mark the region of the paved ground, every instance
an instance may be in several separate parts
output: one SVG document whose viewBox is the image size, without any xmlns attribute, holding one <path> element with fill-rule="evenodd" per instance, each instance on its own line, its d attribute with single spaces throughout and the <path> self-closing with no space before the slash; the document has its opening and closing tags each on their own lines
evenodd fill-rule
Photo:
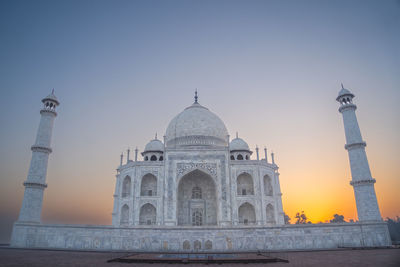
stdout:
<svg viewBox="0 0 400 267">
<path fill-rule="evenodd" d="M 288 259 L 289 263 L 248 264 L 223 264 L 227 266 L 240 267 L 262 266 L 263 265 L 271 266 L 288 267 L 296 266 L 300 267 L 311 266 L 320 266 L 324 267 L 337 266 L 343 267 L 350 266 L 361 266 L 365 267 L 374 266 L 384 267 L 389 266 L 397 267 L 400 266 L 400 249 L 376 249 L 352 250 L 313 251 L 293 252 L 271 253 L 271 256 L 275 255 L 282 258 Z M 38 266 L 90 266 L 101 267 L 105 266 L 109 267 L 122 266 L 152 267 L 175 266 L 171 264 L 152 264 L 120 263 L 115 262 L 107 263 L 107 260 L 126 256 L 130 253 L 102 252 L 85 252 L 63 251 L 13 249 L 4 247 L 0 249 L 0 266 L 27 266 L 31 267 Z M 206 266 L 202 264 L 193 264 L 192 266 Z M 179 266 L 189 266 L 187 265 L 176 265 Z"/>
</svg>

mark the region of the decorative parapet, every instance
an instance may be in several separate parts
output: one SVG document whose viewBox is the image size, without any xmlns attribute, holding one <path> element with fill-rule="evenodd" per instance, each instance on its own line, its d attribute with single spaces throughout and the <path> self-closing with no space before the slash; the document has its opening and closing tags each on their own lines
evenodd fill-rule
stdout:
<svg viewBox="0 0 400 267">
<path fill-rule="evenodd" d="M 50 153 L 48 154 L 52 153 L 52 149 L 50 148 L 41 146 L 33 145 L 32 147 L 31 145 L 31 150 L 35 152 L 39 152 Z"/>
<path fill-rule="evenodd" d="M 348 109 L 356 110 L 357 106 L 354 104 L 345 104 L 347 105 L 340 106 L 338 110 L 340 111 L 338 112 L 342 112 Z"/>
<path fill-rule="evenodd" d="M 47 184 L 38 183 L 32 182 L 24 182 L 23 184 L 25 187 L 36 188 L 42 189 L 47 188 Z"/>
<path fill-rule="evenodd" d="M 362 148 L 366 147 L 366 142 L 363 141 L 363 142 L 354 143 L 350 144 L 346 144 L 345 147 L 346 150 L 350 150 L 358 148 Z"/>
<path fill-rule="evenodd" d="M 251 165 L 262 166 L 271 168 L 275 170 L 277 170 L 280 168 L 275 164 L 273 164 L 265 162 L 265 160 L 230 160 L 229 164 L 233 166 L 240 165 Z"/>
<path fill-rule="evenodd" d="M 45 109 L 40 110 L 40 114 L 47 113 L 51 114 L 55 116 L 57 116 L 57 112 L 53 109 L 49 109 L 43 108 Z"/>
<path fill-rule="evenodd" d="M 350 185 L 355 186 L 363 185 L 367 185 L 376 183 L 376 180 L 372 178 L 370 179 L 362 180 L 350 181 Z"/>
</svg>

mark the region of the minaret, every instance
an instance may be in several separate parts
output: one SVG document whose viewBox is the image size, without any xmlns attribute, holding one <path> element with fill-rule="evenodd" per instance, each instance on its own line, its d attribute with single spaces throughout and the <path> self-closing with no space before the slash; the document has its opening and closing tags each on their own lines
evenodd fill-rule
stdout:
<svg viewBox="0 0 400 267">
<path fill-rule="evenodd" d="M 257 145 L 256 147 L 256 151 L 257 161 L 259 161 L 259 149 Z"/>
<path fill-rule="evenodd" d="M 343 117 L 346 140 L 345 148 L 348 152 L 350 163 L 352 177 L 352 181 L 349 183 L 353 186 L 356 202 L 358 217 L 359 221 L 381 221 L 381 216 L 376 197 L 374 186 L 376 180 L 372 178 L 365 150 L 366 144 L 362 139 L 362 138 L 355 111 L 357 107 L 353 102 L 354 95 L 342 86 L 342 88 L 336 100 L 340 103 L 339 112 L 341 112 Z"/>
<path fill-rule="evenodd" d="M 268 157 L 267 153 L 267 149 L 268 148 L 264 147 L 265 159 L 265 160 L 268 164 L 268 158 L 267 155 Z"/>
<path fill-rule="evenodd" d="M 41 220 L 41 215 L 44 189 L 47 187 L 46 180 L 47 168 L 49 155 L 52 151 L 50 147 L 53 126 L 54 120 L 57 115 L 56 108 L 59 104 L 53 89 L 50 95 L 49 95 L 42 100 L 44 106 L 43 107 L 40 112 L 41 116 L 39 127 L 37 132 L 35 144 L 31 148 L 32 154 L 29 171 L 27 176 L 27 180 L 24 182 L 25 190 L 22 205 L 20 212 L 18 221 L 34 222 L 39 223 Z"/>
</svg>

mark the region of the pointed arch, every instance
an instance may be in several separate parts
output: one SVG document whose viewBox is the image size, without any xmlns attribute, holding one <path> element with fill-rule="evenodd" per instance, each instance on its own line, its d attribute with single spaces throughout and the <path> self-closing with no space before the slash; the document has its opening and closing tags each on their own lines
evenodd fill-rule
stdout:
<svg viewBox="0 0 400 267">
<path fill-rule="evenodd" d="M 273 196 L 273 191 L 272 180 L 269 175 L 265 175 L 263 179 L 264 183 L 264 194 L 267 196 Z"/>
<path fill-rule="evenodd" d="M 215 183 L 212 177 L 207 173 L 198 169 L 196 169 L 182 176 L 178 183 L 177 196 L 177 206 L 176 213 L 178 225 L 190 225 L 194 226 L 207 225 L 217 225 L 217 216 L 218 210 L 217 199 L 217 192 Z"/>
<path fill-rule="evenodd" d="M 253 180 L 251 175 L 245 172 L 244 172 L 237 177 L 237 195 L 254 195 L 254 189 Z"/>
<path fill-rule="evenodd" d="M 122 197 L 129 197 L 131 194 L 131 178 L 128 174 L 124 179 L 122 185 Z"/>
<path fill-rule="evenodd" d="M 141 196 L 156 196 L 157 194 L 157 177 L 152 174 L 148 173 L 142 177 L 141 186 Z"/>
<path fill-rule="evenodd" d="M 195 240 L 193 246 L 194 250 L 196 251 L 201 249 L 201 242 L 199 240 Z"/>
<path fill-rule="evenodd" d="M 246 225 L 251 224 L 255 224 L 256 220 L 256 216 L 254 206 L 251 204 L 247 202 L 245 202 L 240 206 L 238 210 L 239 218 L 239 223 L 242 224 Z"/>
<path fill-rule="evenodd" d="M 148 203 L 146 203 L 140 208 L 139 219 L 139 224 L 142 225 L 152 225 L 156 224 L 156 209 L 152 204 Z"/>
<path fill-rule="evenodd" d="M 205 249 L 207 250 L 211 250 L 212 248 L 212 241 L 211 240 L 207 240 L 205 243 Z"/>
<path fill-rule="evenodd" d="M 126 204 L 122 206 L 121 211 L 120 223 L 121 225 L 125 225 L 129 223 L 129 206 Z"/>
<path fill-rule="evenodd" d="M 186 250 L 190 250 L 190 242 L 187 240 L 186 239 L 183 243 L 183 249 Z"/>
<path fill-rule="evenodd" d="M 269 203 L 266 207 L 266 222 L 269 223 L 275 223 L 274 209 L 272 205 L 270 204 Z"/>
</svg>

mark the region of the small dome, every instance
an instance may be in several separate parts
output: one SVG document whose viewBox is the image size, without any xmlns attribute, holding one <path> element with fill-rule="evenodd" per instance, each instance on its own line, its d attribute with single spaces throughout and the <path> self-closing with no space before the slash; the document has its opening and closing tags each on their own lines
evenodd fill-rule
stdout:
<svg viewBox="0 0 400 267">
<path fill-rule="evenodd" d="M 242 139 L 237 137 L 238 138 L 233 139 L 230 143 L 229 147 L 230 151 L 250 151 L 248 144 Z"/>
<path fill-rule="evenodd" d="M 50 100 L 54 102 L 58 105 L 59 105 L 59 102 L 57 98 L 54 93 L 54 88 L 51 93 L 46 97 L 43 99 L 42 100 L 43 103 L 48 100 Z"/>
<path fill-rule="evenodd" d="M 162 152 L 164 151 L 164 147 L 163 143 L 160 140 L 156 139 L 152 139 L 145 147 L 144 152 Z"/>
<path fill-rule="evenodd" d="M 349 96 L 354 97 L 354 95 L 347 89 L 343 87 L 343 86 L 342 84 L 342 89 L 340 91 L 338 95 L 337 100 L 339 100 L 339 98 L 346 95 Z"/>
</svg>

